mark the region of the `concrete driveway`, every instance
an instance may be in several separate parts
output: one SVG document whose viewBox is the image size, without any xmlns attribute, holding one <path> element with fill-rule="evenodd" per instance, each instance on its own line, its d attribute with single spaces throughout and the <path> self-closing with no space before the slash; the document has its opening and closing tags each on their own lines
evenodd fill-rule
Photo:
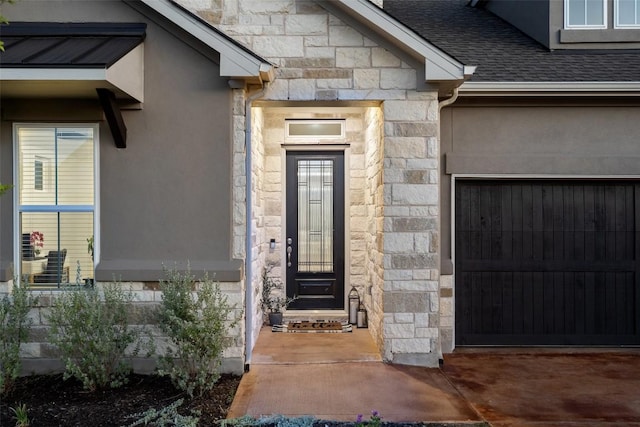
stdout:
<svg viewBox="0 0 640 427">
<path fill-rule="evenodd" d="M 367 330 L 356 330 L 351 334 L 299 334 L 273 333 L 265 327 L 260 334 L 249 372 L 243 377 L 228 417 L 275 415 L 297 416 L 310 415 L 320 419 L 353 422 L 357 414 L 363 413 L 366 418 L 371 410 L 378 410 L 386 422 L 422 422 L 442 426 L 477 426 L 489 424 L 495 426 L 640 426 L 640 350 L 591 351 L 565 350 L 460 350 L 445 356 L 441 369 L 390 365 L 383 363 Z"/>
<path fill-rule="evenodd" d="M 625 426 L 640 425 L 640 352 L 636 349 L 611 351 L 575 350 L 487 350 L 461 351 L 445 356 L 442 372 L 479 415 L 493 426 Z"/>
</svg>

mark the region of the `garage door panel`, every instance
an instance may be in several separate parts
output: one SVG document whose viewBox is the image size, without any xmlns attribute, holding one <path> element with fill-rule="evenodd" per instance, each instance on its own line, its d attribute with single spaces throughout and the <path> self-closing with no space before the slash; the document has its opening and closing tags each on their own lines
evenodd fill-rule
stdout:
<svg viewBox="0 0 640 427">
<path fill-rule="evenodd" d="M 456 186 L 456 344 L 461 345 L 621 345 L 640 344 L 637 247 L 639 243 L 637 210 L 639 190 L 635 182 L 531 181 L 459 181 Z"/>
</svg>

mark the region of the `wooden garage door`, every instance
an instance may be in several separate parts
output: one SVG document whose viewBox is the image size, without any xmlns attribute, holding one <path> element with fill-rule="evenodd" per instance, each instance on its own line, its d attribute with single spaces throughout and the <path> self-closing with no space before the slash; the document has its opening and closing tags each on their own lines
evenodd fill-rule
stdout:
<svg viewBox="0 0 640 427">
<path fill-rule="evenodd" d="M 640 345 L 638 262 L 640 184 L 632 182 L 590 181 L 456 181 L 455 207 L 455 287 L 456 345 Z"/>
</svg>

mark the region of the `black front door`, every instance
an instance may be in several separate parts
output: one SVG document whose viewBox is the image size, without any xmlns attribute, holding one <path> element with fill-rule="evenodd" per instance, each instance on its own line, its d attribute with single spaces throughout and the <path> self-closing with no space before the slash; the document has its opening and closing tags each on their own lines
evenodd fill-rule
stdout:
<svg viewBox="0 0 640 427">
<path fill-rule="evenodd" d="M 286 257 L 284 265 L 287 271 L 286 278 L 287 297 L 298 297 L 288 308 L 295 309 L 344 309 L 344 152 L 322 152 L 288 151 L 286 159 Z"/>
</svg>

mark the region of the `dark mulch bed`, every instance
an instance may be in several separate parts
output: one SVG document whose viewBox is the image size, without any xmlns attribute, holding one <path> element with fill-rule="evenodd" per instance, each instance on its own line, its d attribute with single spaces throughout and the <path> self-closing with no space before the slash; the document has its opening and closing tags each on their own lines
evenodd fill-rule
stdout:
<svg viewBox="0 0 640 427">
<path fill-rule="evenodd" d="M 88 392 L 82 389 L 81 383 L 72 379 L 63 382 L 62 375 L 50 375 L 48 376 L 31 376 L 20 378 L 14 388 L 8 393 L 0 398 L 0 426 L 15 426 L 15 420 L 11 409 L 21 404 L 26 404 L 32 427 L 48 427 L 52 426 L 79 427 L 119 426 L 131 424 L 135 419 L 126 417 L 132 414 L 146 411 L 151 408 L 161 409 L 181 398 L 185 399 L 179 411 L 182 415 L 192 415 L 191 410 L 201 411 L 199 426 L 215 425 L 218 420 L 225 418 L 240 380 L 239 376 L 223 375 L 213 390 L 203 396 L 191 399 L 184 393 L 174 388 L 167 377 L 132 375 L 126 385 L 121 388 L 94 392 Z"/>
</svg>

